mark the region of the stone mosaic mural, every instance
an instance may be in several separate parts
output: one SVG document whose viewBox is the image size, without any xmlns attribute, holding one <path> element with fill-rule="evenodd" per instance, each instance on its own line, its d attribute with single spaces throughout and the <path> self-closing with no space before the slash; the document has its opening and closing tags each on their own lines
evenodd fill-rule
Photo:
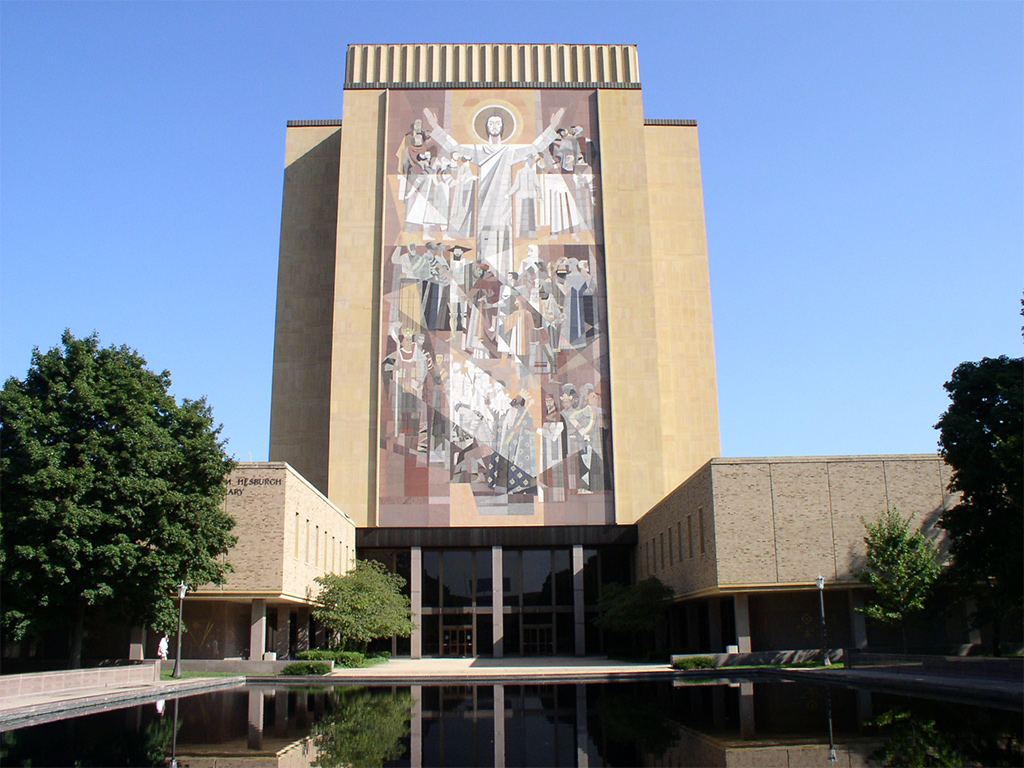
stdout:
<svg viewBox="0 0 1024 768">
<path fill-rule="evenodd" d="M 378 526 L 594 524 L 614 523 L 603 267 L 596 92 L 583 90 L 389 90 L 381 300 Z"/>
</svg>

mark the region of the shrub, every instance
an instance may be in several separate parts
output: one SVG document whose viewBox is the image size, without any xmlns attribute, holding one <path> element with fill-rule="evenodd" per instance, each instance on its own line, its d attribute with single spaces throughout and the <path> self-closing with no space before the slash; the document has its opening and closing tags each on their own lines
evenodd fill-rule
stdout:
<svg viewBox="0 0 1024 768">
<path fill-rule="evenodd" d="M 312 661 L 300 661 L 289 664 L 281 670 L 281 675 L 322 675 L 327 674 L 330 670 L 329 665 Z"/>
<path fill-rule="evenodd" d="M 336 664 L 343 667 L 350 668 L 359 668 L 368 666 L 366 658 L 362 653 L 354 651 L 336 651 L 334 654 Z"/>
<path fill-rule="evenodd" d="M 336 653 L 328 650 L 311 650 L 298 653 L 298 659 L 306 661 L 332 661 L 336 660 Z"/>
<path fill-rule="evenodd" d="M 690 656 L 676 659 L 672 665 L 674 669 L 681 670 L 712 669 L 715 667 L 713 658 L 709 656 Z"/>
</svg>

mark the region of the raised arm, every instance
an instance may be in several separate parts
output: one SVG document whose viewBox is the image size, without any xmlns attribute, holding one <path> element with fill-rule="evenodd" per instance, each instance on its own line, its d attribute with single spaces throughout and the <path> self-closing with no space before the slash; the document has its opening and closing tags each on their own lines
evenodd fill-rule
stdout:
<svg viewBox="0 0 1024 768">
<path fill-rule="evenodd" d="M 472 148 L 463 146 L 456 142 L 451 136 L 438 122 L 435 114 L 428 108 L 423 108 L 424 116 L 427 123 L 431 129 L 430 136 L 442 147 L 450 153 L 455 151 L 468 155 L 472 153 Z"/>
</svg>

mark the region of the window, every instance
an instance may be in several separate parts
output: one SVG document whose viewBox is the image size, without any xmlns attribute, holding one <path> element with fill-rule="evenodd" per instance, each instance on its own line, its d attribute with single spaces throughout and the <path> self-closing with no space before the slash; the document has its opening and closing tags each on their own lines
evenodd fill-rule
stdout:
<svg viewBox="0 0 1024 768">
<path fill-rule="evenodd" d="M 682 525 L 681 520 L 677 522 L 677 531 L 678 553 L 678 558 L 682 563 L 683 557 L 683 539 L 681 525 Z"/>
<path fill-rule="evenodd" d="M 659 533 L 660 557 L 660 569 L 663 570 L 665 569 L 665 540 L 664 533 Z"/>
<path fill-rule="evenodd" d="M 314 554 L 313 565 L 318 567 L 319 563 L 319 526 L 317 525 L 315 526 L 314 549 Z"/>
<path fill-rule="evenodd" d="M 295 523 L 294 536 L 295 540 L 294 549 L 294 556 L 297 560 L 300 556 L 300 537 L 301 533 L 300 520 L 300 516 L 297 511 L 295 514 Z"/>
<path fill-rule="evenodd" d="M 698 525 L 699 529 L 700 551 L 701 555 L 705 553 L 704 521 L 703 514 L 703 509 L 702 507 L 698 509 Z"/>
<path fill-rule="evenodd" d="M 689 558 L 693 558 L 694 556 L 693 536 L 692 523 L 692 514 L 687 514 L 687 532 L 688 546 Z"/>
<path fill-rule="evenodd" d="M 308 564 L 309 560 L 311 548 L 310 543 L 311 525 L 310 520 L 307 518 L 305 521 L 305 559 Z"/>
<path fill-rule="evenodd" d="M 667 531 L 668 535 L 668 549 L 669 565 L 670 567 L 674 565 L 674 556 L 672 544 L 672 530 L 670 526 Z"/>
</svg>

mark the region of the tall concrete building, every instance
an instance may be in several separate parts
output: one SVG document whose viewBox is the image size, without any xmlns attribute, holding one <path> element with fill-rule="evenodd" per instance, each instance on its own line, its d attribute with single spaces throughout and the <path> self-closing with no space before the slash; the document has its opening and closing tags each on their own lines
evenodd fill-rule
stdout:
<svg viewBox="0 0 1024 768">
<path fill-rule="evenodd" d="M 375 45 L 349 47 L 342 121 L 291 121 L 288 131 L 276 331 L 270 459 L 288 462 L 356 522 L 361 555 L 389 558 L 409 576 L 423 634 L 412 641 L 412 652 L 582 652 L 596 591 L 583 588 L 590 570 L 629 579 L 636 520 L 719 451 L 717 397 L 706 240 L 696 123 L 688 120 L 645 120 L 636 47 L 612 45 Z"/>
<path fill-rule="evenodd" d="M 636 48 L 628 45 L 352 45 L 347 52 L 343 119 L 288 123 L 274 362 L 270 461 L 287 462 L 354 522 L 358 557 L 380 559 L 408 579 L 417 631 L 394 652 L 419 655 L 585 654 L 604 650 L 593 620 L 603 585 L 657 575 L 676 592 L 666 640 L 671 650 L 761 650 L 815 646 L 816 577 L 824 578 L 836 645 L 867 642 L 855 572 L 863 558 L 861 516 L 873 517 L 901 498 L 928 534 L 948 501 L 946 470 L 936 456 L 720 460 L 716 375 L 698 135 L 695 120 L 645 118 Z"/>
</svg>

